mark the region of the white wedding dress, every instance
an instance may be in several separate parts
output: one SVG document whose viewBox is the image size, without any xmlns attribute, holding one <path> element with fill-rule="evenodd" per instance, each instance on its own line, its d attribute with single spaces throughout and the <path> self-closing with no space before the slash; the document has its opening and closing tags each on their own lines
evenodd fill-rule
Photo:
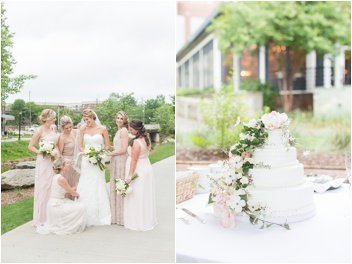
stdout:
<svg viewBox="0 0 352 264">
<path fill-rule="evenodd" d="M 98 166 L 91 164 L 86 156 L 83 156 L 81 163 L 81 172 L 79 182 L 77 187 L 77 191 L 80 196 L 79 200 L 85 205 L 87 212 L 87 220 L 86 225 L 88 226 L 111 225 L 111 215 L 109 195 L 107 186 L 105 180 L 105 171 L 100 170 Z M 84 134 L 84 138 L 83 140 L 85 148 L 91 146 L 103 148 L 104 144 L 103 136 L 100 134 L 91 135 L 87 134 Z"/>
</svg>

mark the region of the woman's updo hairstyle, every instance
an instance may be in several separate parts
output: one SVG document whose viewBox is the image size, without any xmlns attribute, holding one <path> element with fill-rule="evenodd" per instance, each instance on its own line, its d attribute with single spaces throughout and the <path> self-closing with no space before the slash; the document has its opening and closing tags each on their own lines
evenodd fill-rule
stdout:
<svg viewBox="0 0 352 264">
<path fill-rule="evenodd" d="M 71 124 L 73 125 L 72 119 L 68 116 L 65 115 L 61 117 L 60 120 L 60 124 L 62 131 L 67 124 Z"/>
<path fill-rule="evenodd" d="M 94 119 L 92 120 L 96 120 L 96 116 L 94 112 L 89 108 L 87 108 L 83 110 L 83 117 L 88 117 Z"/>
<path fill-rule="evenodd" d="M 38 116 L 39 121 L 41 124 L 45 124 L 48 120 L 54 120 L 52 119 L 56 118 L 56 112 L 51 109 L 43 109 L 41 113 L 39 117 Z"/>
<path fill-rule="evenodd" d="M 134 119 L 129 122 L 129 126 L 136 130 L 137 130 L 137 134 L 135 138 L 133 139 L 132 144 L 133 146 L 133 141 L 136 139 L 143 137 L 144 137 L 146 142 L 147 146 L 150 146 L 151 144 L 148 133 L 146 131 L 143 122 L 140 120 Z"/>
<path fill-rule="evenodd" d="M 59 158 L 53 161 L 53 167 L 52 165 L 53 171 L 57 174 L 59 174 L 63 167 L 64 167 L 65 163 L 65 161 L 61 158 Z"/>
<path fill-rule="evenodd" d="M 121 111 L 120 111 L 116 113 L 115 117 L 116 119 L 118 115 L 121 115 L 123 120 L 123 128 L 124 126 L 127 130 L 128 128 L 128 117 L 126 113 L 127 112 Z"/>
</svg>

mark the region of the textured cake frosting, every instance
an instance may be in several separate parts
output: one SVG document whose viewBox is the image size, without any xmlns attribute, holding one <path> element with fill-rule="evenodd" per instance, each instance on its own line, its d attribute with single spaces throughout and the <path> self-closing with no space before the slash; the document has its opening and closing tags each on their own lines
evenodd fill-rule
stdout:
<svg viewBox="0 0 352 264">
<path fill-rule="evenodd" d="M 313 185 L 307 181 L 304 175 L 304 168 L 302 164 L 298 162 L 297 157 L 296 148 L 289 146 L 288 137 L 282 129 L 276 129 L 272 130 L 268 130 L 268 137 L 263 147 L 255 150 L 253 154 L 254 162 L 258 165 L 250 171 L 252 177 L 253 183 L 249 188 L 250 196 L 261 205 L 266 207 L 266 219 L 282 223 L 300 221 L 309 218 L 315 214 L 314 197 Z"/>
</svg>

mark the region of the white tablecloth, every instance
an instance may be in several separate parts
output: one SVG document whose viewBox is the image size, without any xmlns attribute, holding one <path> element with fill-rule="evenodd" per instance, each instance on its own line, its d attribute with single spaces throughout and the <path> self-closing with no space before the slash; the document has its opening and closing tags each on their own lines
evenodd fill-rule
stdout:
<svg viewBox="0 0 352 264">
<path fill-rule="evenodd" d="M 192 223 L 188 225 L 176 218 L 176 252 L 177 262 L 233 262 L 238 263 L 247 262 L 351 262 L 351 232 L 350 227 L 351 223 L 350 212 L 351 207 L 350 198 L 351 189 L 347 184 L 338 189 L 315 195 L 316 211 L 316 216 L 304 221 L 290 224 L 291 231 L 275 226 L 259 230 L 260 225 L 253 226 L 245 217 L 236 219 L 236 226 L 231 229 L 224 228 L 218 223 L 218 219 L 213 214 L 213 206 L 207 206 L 208 194 L 199 194 L 192 199 L 177 205 L 176 217 L 184 216 Z M 205 225 L 193 218 L 183 213 L 180 209 L 182 206 L 189 209 L 207 221 Z"/>
</svg>

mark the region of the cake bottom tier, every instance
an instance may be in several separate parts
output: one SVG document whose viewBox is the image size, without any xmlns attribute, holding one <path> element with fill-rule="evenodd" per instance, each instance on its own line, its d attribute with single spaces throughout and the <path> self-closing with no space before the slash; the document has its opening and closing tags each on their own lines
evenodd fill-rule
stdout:
<svg viewBox="0 0 352 264">
<path fill-rule="evenodd" d="M 297 186 L 284 188 L 249 188 L 250 197 L 261 205 L 266 207 L 265 214 L 265 220 L 279 223 L 303 221 L 315 215 L 314 192 L 313 185 L 309 182 L 305 182 L 305 183 Z"/>
</svg>

